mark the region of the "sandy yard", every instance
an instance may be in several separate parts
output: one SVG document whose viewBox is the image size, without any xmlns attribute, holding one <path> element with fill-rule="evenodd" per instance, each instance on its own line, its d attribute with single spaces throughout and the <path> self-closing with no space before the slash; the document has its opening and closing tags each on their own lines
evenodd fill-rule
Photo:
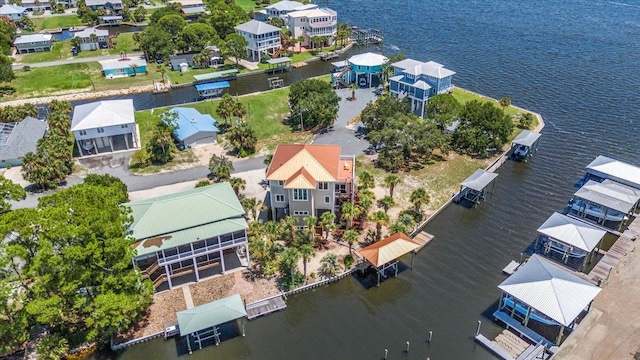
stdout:
<svg viewBox="0 0 640 360">
<path fill-rule="evenodd" d="M 9 169 L 3 169 L 0 172 L 4 177 L 10 180 L 14 183 L 24 187 L 31 185 L 31 183 L 30 183 L 23 178 L 22 173 L 22 167 L 20 166 L 15 166 L 17 167 L 12 167 Z"/>
<path fill-rule="evenodd" d="M 640 253 L 638 249 L 638 241 L 636 241 L 627 256 L 617 265 L 608 282 L 592 304 L 598 311 L 592 311 L 566 340 L 557 354 L 555 359 L 580 360 L 596 359 L 600 360 L 637 359 L 640 350 L 640 305 Z"/>
<path fill-rule="evenodd" d="M 338 255 L 338 262 L 341 266 L 339 273 L 345 271 L 343 258 L 350 253 L 348 246 L 340 244 L 334 241 L 330 241 L 318 250 L 316 250 L 315 254 L 307 264 L 307 281 L 312 282 L 315 280 L 310 276 L 311 272 L 316 274 L 315 281 L 321 280 L 320 273 L 321 259 L 325 256 L 331 253 Z M 298 269 L 302 274 L 303 270 L 303 260 L 301 259 L 298 263 Z M 354 259 L 358 258 L 357 253 L 353 252 Z M 354 248 L 357 246 L 354 243 Z"/>
<path fill-rule="evenodd" d="M 192 148 L 193 153 L 198 159 L 198 163 L 192 166 L 209 166 L 209 161 L 212 155 L 223 155 L 233 161 L 240 159 L 227 153 L 227 149 L 226 151 L 221 144 L 217 143 L 218 144 L 210 144 L 196 147 Z"/>
</svg>

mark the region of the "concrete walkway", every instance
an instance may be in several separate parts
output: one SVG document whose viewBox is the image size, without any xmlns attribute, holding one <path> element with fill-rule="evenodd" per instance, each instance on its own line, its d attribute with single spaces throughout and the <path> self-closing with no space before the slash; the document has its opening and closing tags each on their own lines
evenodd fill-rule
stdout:
<svg viewBox="0 0 640 360">
<path fill-rule="evenodd" d="M 251 62 L 244 59 L 239 59 L 238 62 L 238 64 L 242 66 L 251 71 L 259 69 L 258 62 Z M 234 62 L 236 62 L 236 58 L 234 57 L 229 57 L 228 59 Z"/>
<path fill-rule="evenodd" d="M 120 57 L 120 55 L 108 55 L 106 56 L 101 56 L 82 58 L 77 58 L 45 62 L 35 63 L 16 63 L 12 64 L 12 69 L 15 70 L 21 69 L 25 66 L 28 66 L 32 68 L 49 67 L 63 65 L 67 64 L 80 63 L 97 62 L 102 60 L 115 59 Z M 141 56 L 145 53 L 139 52 L 126 54 L 129 56 L 133 57 L 137 56 Z"/>
<path fill-rule="evenodd" d="M 190 287 L 187 283 L 187 285 L 182 286 L 182 289 L 187 309 L 190 309 L 194 307 L 194 303 L 192 297 L 190 289 Z"/>
</svg>

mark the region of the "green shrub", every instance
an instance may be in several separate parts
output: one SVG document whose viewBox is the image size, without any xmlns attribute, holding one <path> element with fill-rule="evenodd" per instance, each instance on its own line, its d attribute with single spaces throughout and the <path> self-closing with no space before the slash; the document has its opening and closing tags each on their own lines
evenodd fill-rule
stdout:
<svg viewBox="0 0 640 360">
<path fill-rule="evenodd" d="M 201 180 L 196 183 L 195 188 L 197 188 L 211 185 L 211 182 L 207 179 L 203 180 Z"/>
<path fill-rule="evenodd" d="M 349 269 L 354 262 L 355 261 L 352 255 L 350 254 L 349 254 L 345 256 L 343 260 L 345 267 L 345 269 Z"/>
<path fill-rule="evenodd" d="M 130 164 L 130 168 L 144 168 L 150 165 L 151 161 L 151 157 L 147 150 L 143 148 L 135 152 L 134 153 L 131 158 Z"/>
</svg>

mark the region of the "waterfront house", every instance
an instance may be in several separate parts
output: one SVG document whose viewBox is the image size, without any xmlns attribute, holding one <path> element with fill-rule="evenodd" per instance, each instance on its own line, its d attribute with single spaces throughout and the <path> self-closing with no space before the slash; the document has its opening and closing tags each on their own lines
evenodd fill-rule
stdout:
<svg viewBox="0 0 640 360">
<path fill-rule="evenodd" d="M 286 23 L 287 27 L 291 32 L 293 40 L 302 37 L 305 39 L 302 45 L 310 47 L 313 46 L 313 39 L 318 37 L 325 36 L 326 40 L 322 46 L 329 46 L 333 44 L 337 31 L 337 13 L 333 10 L 326 8 L 313 8 L 315 9 L 293 11 L 287 14 L 286 19 Z"/>
<path fill-rule="evenodd" d="M 423 62 L 411 59 L 404 59 L 404 60 L 391 64 L 393 71 L 393 77 L 390 78 L 390 93 L 400 97 L 407 97 L 410 101 L 412 111 L 420 117 L 424 117 L 425 108 L 429 98 L 439 94 L 453 91 L 452 78 L 455 72 L 447 69 L 442 65 L 433 61 Z"/>
<path fill-rule="evenodd" d="M 120 58 L 99 61 L 102 67 L 102 73 L 106 78 L 111 79 L 120 77 L 133 76 L 147 73 L 147 61 L 142 57 L 135 57 L 127 58 L 124 57 Z"/>
<path fill-rule="evenodd" d="M 380 54 L 368 52 L 362 54 L 354 55 L 347 60 L 346 66 L 340 66 L 338 70 L 331 74 L 331 80 L 334 86 L 347 86 L 352 83 L 356 84 L 360 87 L 375 87 L 379 86 L 381 78 L 383 74 L 384 68 L 389 59 Z"/>
<path fill-rule="evenodd" d="M 236 31 L 247 40 L 248 44 L 246 48 L 247 50 L 247 56 L 254 61 L 260 61 L 264 53 L 273 56 L 281 47 L 281 34 L 279 28 L 263 22 L 255 20 L 252 20 L 234 27 Z"/>
<path fill-rule="evenodd" d="M 325 212 L 329 211 L 334 213 L 338 212 L 343 201 L 353 201 L 355 170 L 355 160 L 354 156 L 341 155 L 341 147 L 337 145 L 316 145 L 282 144 L 277 147 L 267 171 L 266 178 L 269 183 L 270 190 L 269 195 L 273 220 L 278 220 L 289 215 L 297 217 L 299 227 L 304 228 L 304 217 L 314 216 L 319 217 Z"/>
<path fill-rule="evenodd" d="M 586 175 L 585 180 L 592 179 L 600 182 L 605 179 L 609 179 L 628 186 L 638 189 L 640 189 L 640 167 L 611 158 L 600 155 L 586 167 Z"/>
<path fill-rule="evenodd" d="M 52 34 L 31 34 L 29 35 L 24 35 L 17 37 L 14 41 L 14 45 L 16 48 L 18 54 L 34 53 L 39 52 L 51 51 L 52 45 Z"/>
<path fill-rule="evenodd" d="M 24 7 L 29 11 L 36 11 L 51 10 L 51 6 L 50 2 L 46 1 L 41 1 L 36 4 L 36 0 L 22 0 L 20 3 L 22 7 Z"/>
<path fill-rule="evenodd" d="M 23 16 L 27 16 L 27 8 L 20 6 L 11 4 L 7 4 L 0 7 L 0 17 L 6 17 L 12 21 L 16 21 L 20 20 Z"/>
<path fill-rule="evenodd" d="M 277 2 L 268 6 L 264 9 L 268 18 L 278 17 L 284 20 L 284 16 L 289 13 L 304 5 L 296 1 L 283 0 L 278 2 Z"/>
<path fill-rule="evenodd" d="M 102 48 L 108 48 L 109 44 L 109 31 L 96 28 L 88 28 L 84 30 L 76 33 L 75 32 L 74 37 L 79 39 L 80 51 L 95 50 Z M 92 37 L 93 34 L 96 37 Z"/>
<path fill-rule="evenodd" d="M 169 3 L 175 3 L 180 4 L 182 13 L 184 14 L 187 19 L 191 20 L 195 20 L 201 14 L 206 12 L 205 6 L 202 0 L 173 0 Z"/>
<path fill-rule="evenodd" d="M 127 203 L 122 205 L 130 208 L 133 221 L 129 226 L 130 235 L 136 240 L 133 246 L 135 253 L 133 263 L 142 271 L 143 275 L 151 280 L 159 291 L 183 283 L 196 281 L 237 268 L 249 266 L 249 254 L 246 230 L 248 226 L 244 217 L 245 211 L 229 183 L 223 182 L 216 184 L 167 195 Z"/>
<path fill-rule="evenodd" d="M 22 160 L 25 154 L 29 152 L 35 152 L 38 141 L 45 136 L 47 126 L 45 122 L 32 117 L 25 117 L 22 121 L 15 123 L 0 123 L 0 168 L 5 168 L 8 166 L 18 166 L 22 165 Z"/>
<path fill-rule="evenodd" d="M 80 156 L 123 150 L 136 149 L 140 147 L 136 129 L 133 102 L 132 98 L 122 100 L 104 100 L 75 106 L 73 111 L 71 129 L 73 133 Z"/>
<path fill-rule="evenodd" d="M 123 9 L 123 5 L 122 0 L 85 0 L 85 5 L 95 11 L 100 8 L 104 8 L 106 10 L 114 12 L 118 12 Z"/>
<path fill-rule="evenodd" d="M 571 331 L 574 327 L 579 316 L 589 311 L 591 303 L 601 290 L 600 288 L 539 256 L 534 254 L 517 271 L 498 286 L 502 293 L 498 309 L 492 316 L 535 343 L 541 343 L 548 347 L 558 345 L 562 342 L 565 330 Z"/>
<path fill-rule="evenodd" d="M 216 127 L 217 121 L 210 114 L 202 114 L 193 108 L 187 108 L 177 107 L 172 109 L 168 112 L 175 114 L 176 118 L 175 123 L 178 126 L 174 132 L 174 136 L 183 147 L 195 147 L 201 145 L 212 144 L 217 142 L 217 134 L 220 130 Z"/>
<path fill-rule="evenodd" d="M 185 54 L 181 54 L 169 56 L 169 60 L 170 68 L 175 71 L 181 71 L 181 64 L 187 64 L 189 67 L 196 68 L 200 67 L 200 65 L 194 63 L 193 58 L 199 53 L 189 53 Z M 220 51 L 217 47 L 211 46 L 206 48 L 210 52 L 210 56 L 208 66 L 214 66 L 219 65 L 224 63 L 224 60 L 221 56 Z"/>
</svg>

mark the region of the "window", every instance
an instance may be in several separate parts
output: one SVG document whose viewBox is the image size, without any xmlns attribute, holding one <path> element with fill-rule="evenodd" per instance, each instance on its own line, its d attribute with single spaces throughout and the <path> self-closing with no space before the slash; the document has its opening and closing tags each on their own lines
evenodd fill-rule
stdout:
<svg viewBox="0 0 640 360">
<path fill-rule="evenodd" d="M 278 186 L 282 186 L 280 187 L 284 186 L 284 181 L 278 181 Z"/>
<path fill-rule="evenodd" d="M 331 200 L 330 196 L 325 196 L 324 199 L 325 204 L 330 204 L 330 198 Z"/>
<path fill-rule="evenodd" d="M 128 128 L 128 124 L 123 124 L 122 123 L 121 128 Z"/>
<path fill-rule="evenodd" d="M 100 133 L 104 133 L 104 129 L 102 128 L 97 128 L 97 132 Z"/>
<path fill-rule="evenodd" d="M 307 201 L 308 199 L 308 193 L 306 189 L 294 189 L 293 192 L 293 197 L 294 201 Z"/>
<path fill-rule="evenodd" d="M 317 189 L 320 190 L 329 190 L 329 183 L 327 182 L 318 182 Z"/>
<path fill-rule="evenodd" d="M 308 227 L 304 226 L 296 226 L 296 230 L 301 231 L 306 229 Z"/>
<path fill-rule="evenodd" d="M 309 211 L 294 211 L 294 215 L 297 216 L 307 216 L 309 215 Z"/>
<path fill-rule="evenodd" d="M 278 202 L 283 202 L 285 201 L 284 196 L 283 194 L 279 194 L 275 195 L 275 201 Z"/>
<path fill-rule="evenodd" d="M 80 130 L 79 133 L 79 135 L 84 136 L 88 135 L 87 134 L 86 130 Z"/>
<path fill-rule="evenodd" d="M 370 66 L 366 66 L 366 70 L 370 70 Z"/>
</svg>

